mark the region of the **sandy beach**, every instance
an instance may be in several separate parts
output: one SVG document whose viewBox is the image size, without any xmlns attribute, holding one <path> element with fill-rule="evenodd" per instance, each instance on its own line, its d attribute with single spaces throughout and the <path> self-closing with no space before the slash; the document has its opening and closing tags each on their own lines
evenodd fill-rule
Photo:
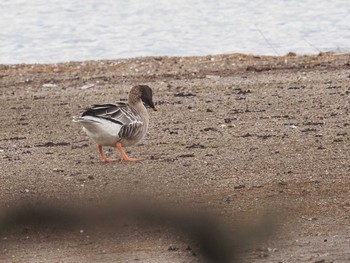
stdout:
<svg viewBox="0 0 350 263">
<path fill-rule="evenodd" d="M 350 54 L 322 53 L 318 55 L 301 56 L 292 53 L 279 57 L 236 54 L 196 57 L 145 57 L 128 59 L 76 62 L 42 65 L 0 65 L 1 132 L 0 137 L 0 206 L 4 212 L 25 202 L 37 205 L 47 202 L 94 204 L 102 201 L 109 195 L 130 196 L 142 196 L 164 203 L 169 207 L 190 207 L 204 210 L 226 222 L 251 221 L 270 211 L 279 218 L 278 229 L 272 236 L 245 249 L 241 257 L 244 262 L 348 262 L 350 258 L 350 176 Z M 28 228 L 0 234 L 0 262 L 203 262 L 198 251 L 187 243 L 186 239 L 163 228 L 154 227 L 145 229 L 137 224 L 125 223 L 122 233 L 108 235 L 89 229 L 76 229 L 63 234 L 57 229 L 48 231 L 44 234 Z M 102 164 L 95 145 L 72 119 L 90 105 L 125 100 L 131 87 L 137 84 L 147 84 L 153 89 L 157 112 L 150 111 L 150 128 L 144 141 L 126 149 L 129 156 L 146 158 L 143 162 Z M 115 157 L 119 156 L 116 149 L 106 148 L 106 155 Z"/>
</svg>

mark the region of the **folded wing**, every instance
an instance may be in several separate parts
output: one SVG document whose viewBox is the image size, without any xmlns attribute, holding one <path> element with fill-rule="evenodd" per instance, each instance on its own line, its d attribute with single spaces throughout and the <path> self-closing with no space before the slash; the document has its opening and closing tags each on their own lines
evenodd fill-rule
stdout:
<svg viewBox="0 0 350 263">
<path fill-rule="evenodd" d="M 142 133 L 144 122 L 142 118 L 138 113 L 134 107 L 126 103 L 120 102 L 116 104 L 102 104 L 94 105 L 86 110 L 82 115 L 82 117 L 87 117 L 89 116 L 106 120 L 120 125 L 121 127 L 118 136 L 120 139 L 124 138 L 128 138 L 139 137 Z"/>
</svg>

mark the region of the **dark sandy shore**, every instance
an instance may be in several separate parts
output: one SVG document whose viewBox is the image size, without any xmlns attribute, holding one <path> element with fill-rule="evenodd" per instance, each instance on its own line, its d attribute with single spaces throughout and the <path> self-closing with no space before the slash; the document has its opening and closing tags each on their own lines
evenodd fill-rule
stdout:
<svg viewBox="0 0 350 263">
<path fill-rule="evenodd" d="M 102 202 L 111 194 L 122 196 L 141 196 L 165 203 L 167 207 L 202 209 L 226 222 L 258 221 L 263 213 L 272 213 L 278 220 L 278 231 L 270 238 L 246 248 L 242 257 L 247 262 L 350 262 L 350 256 L 350 54 L 325 53 L 314 56 L 296 56 L 270 57 L 235 54 L 199 57 L 148 57 L 122 60 L 74 62 L 48 65 L 0 65 L 0 165 L 0 205 L 2 213 L 26 201 L 38 206 L 46 202 L 57 201 L 64 204 L 79 203 L 86 205 Z M 95 229 L 76 229 L 63 233 L 58 229 L 46 229 L 45 234 L 27 226 L 0 235 L 0 262 L 204 262 L 195 247 L 190 245 L 184 236 L 160 227 L 144 228 L 137 224 L 125 222 L 122 233 L 102 233 Z M 128 148 L 128 153 L 133 157 L 145 157 L 141 163 L 101 163 L 95 146 L 71 119 L 90 104 L 124 100 L 131 85 L 146 84 L 153 88 L 158 111 L 152 112 L 149 133 L 141 144 Z M 108 155 L 117 155 L 116 149 L 106 149 Z"/>
</svg>

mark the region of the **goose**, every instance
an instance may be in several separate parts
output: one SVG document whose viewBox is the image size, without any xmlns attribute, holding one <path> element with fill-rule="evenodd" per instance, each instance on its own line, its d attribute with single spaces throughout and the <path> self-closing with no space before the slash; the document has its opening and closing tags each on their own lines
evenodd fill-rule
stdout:
<svg viewBox="0 0 350 263">
<path fill-rule="evenodd" d="M 102 147 L 105 146 L 109 146 L 116 147 L 120 153 L 122 161 L 140 161 L 144 158 L 130 158 L 125 152 L 123 147 L 127 147 L 135 144 L 142 140 L 146 135 L 149 123 L 149 115 L 145 105 L 150 107 L 155 111 L 157 110 L 154 104 L 152 94 L 152 89 L 146 85 L 139 85 L 132 87 L 129 93 L 127 102 L 118 102 L 115 104 L 96 104 L 84 111 L 80 117 L 73 117 L 73 121 L 81 124 L 87 136 L 97 143 L 98 150 L 103 162 L 110 163 L 118 160 L 105 157 Z"/>
</svg>

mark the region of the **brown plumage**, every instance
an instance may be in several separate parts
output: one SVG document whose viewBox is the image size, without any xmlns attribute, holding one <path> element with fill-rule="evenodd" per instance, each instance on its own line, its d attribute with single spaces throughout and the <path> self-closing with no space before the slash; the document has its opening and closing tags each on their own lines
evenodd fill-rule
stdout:
<svg viewBox="0 0 350 263">
<path fill-rule="evenodd" d="M 118 102 L 115 104 L 102 104 L 94 105 L 84 111 L 81 117 L 75 117 L 72 121 L 79 122 L 83 125 L 83 129 L 87 134 L 91 138 L 98 144 L 98 149 L 103 161 L 106 162 L 116 161 L 106 157 L 103 152 L 102 146 L 115 146 L 120 151 L 123 161 L 136 161 L 142 159 L 129 158 L 124 152 L 123 147 L 133 145 L 142 140 L 147 132 L 149 121 L 149 116 L 144 104 L 156 110 L 153 100 L 152 89 L 146 85 L 139 85 L 133 87 L 130 91 L 128 97 L 128 102 Z"/>
</svg>

